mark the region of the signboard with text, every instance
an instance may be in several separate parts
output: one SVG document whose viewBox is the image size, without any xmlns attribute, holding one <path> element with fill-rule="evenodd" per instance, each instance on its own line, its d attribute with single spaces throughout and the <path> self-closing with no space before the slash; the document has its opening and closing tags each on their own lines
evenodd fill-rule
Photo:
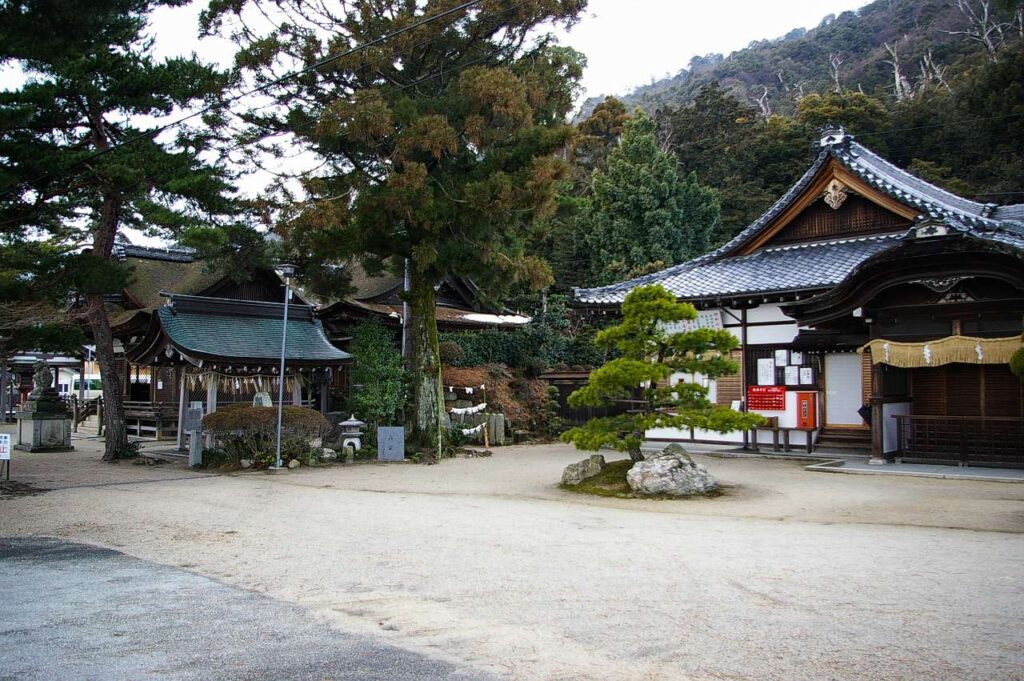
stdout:
<svg viewBox="0 0 1024 681">
<path fill-rule="evenodd" d="M 747 406 L 749 410 L 782 411 L 786 410 L 786 388 L 783 386 L 761 386 L 748 386 L 748 395 Z"/>
<path fill-rule="evenodd" d="M 9 461 L 11 457 L 11 438 L 10 434 L 0 434 L 0 461 Z"/>
</svg>

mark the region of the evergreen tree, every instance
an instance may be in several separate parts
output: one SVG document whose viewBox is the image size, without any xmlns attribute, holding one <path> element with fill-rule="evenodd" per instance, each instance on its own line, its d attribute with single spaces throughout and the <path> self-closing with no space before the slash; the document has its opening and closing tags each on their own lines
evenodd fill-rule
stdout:
<svg viewBox="0 0 1024 681">
<path fill-rule="evenodd" d="M 352 397 L 352 408 L 369 426 L 371 441 L 376 435 L 376 427 L 393 425 L 405 402 L 405 379 L 402 356 L 396 348 L 396 342 L 391 332 L 373 318 L 359 324 L 354 330 L 349 350 L 354 360 L 350 378 L 354 389 Z"/>
<path fill-rule="evenodd" d="M 174 235 L 205 221 L 226 221 L 235 212 L 227 177 L 199 158 L 210 142 L 208 136 L 179 128 L 171 139 L 147 137 L 113 148 L 142 133 L 138 117 L 170 115 L 182 107 L 216 97 L 226 80 L 218 72 L 190 57 L 157 61 L 151 56 L 152 40 L 145 35 L 147 16 L 154 7 L 184 5 L 184 0 L 39 0 L 0 2 L 0 63 L 20 69 L 27 79 L 19 88 L 0 93 L 0 246 L 6 261 L 30 239 L 49 241 L 52 249 L 31 251 L 38 257 L 23 265 L 36 281 L 68 287 L 49 296 L 51 300 L 79 293 L 102 374 L 107 460 L 127 446 L 122 399 L 122 385 L 115 364 L 114 345 L 103 294 L 120 292 L 129 274 L 111 257 L 115 241 L 121 229 L 131 226 L 151 234 Z"/>
<path fill-rule="evenodd" d="M 307 285 L 327 294 L 345 290 L 343 262 L 362 256 L 368 269 L 402 271 L 404 260 L 410 263 L 411 402 L 407 424 L 413 442 L 425 447 L 436 443 L 443 414 L 435 307 L 437 287 L 450 275 L 468 276 L 492 296 L 518 281 L 538 287 L 551 283 L 549 268 L 522 252 L 529 225 L 553 211 L 555 184 L 566 176 L 567 168 L 554 154 L 565 147 L 574 132 L 564 119 L 571 109 L 583 61 L 576 52 L 554 46 L 550 38 L 530 38 L 544 22 L 572 23 L 585 4 L 584 0 L 490 0 L 336 60 L 269 92 L 275 104 L 248 117 L 255 134 L 291 134 L 322 157 L 324 169 L 304 182 L 305 196 L 277 224 L 287 247 L 303 267 Z M 307 66 L 459 6 L 454 0 L 413 3 L 400 0 L 342 4 L 335 14 L 324 4 L 252 2 L 216 3 L 206 18 L 210 31 L 238 25 L 239 63 L 263 79 L 276 65 Z M 240 21 L 242 12 L 253 5 L 281 19 L 269 35 L 255 38 Z"/>
<path fill-rule="evenodd" d="M 586 212 L 592 192 L 593 171 L 605 169 L 609 153 L 618 146 L 624 125 L 631 118 L 620 101 L 610 97 L 595 108 L 591 115 L 577 125 L 575 137 L 568 148 L 572 174 L 558 184 L 556 209 L 550 217 L 538 222 L 527 246 L 527 252 L 538 255 L 551 267 L 554 282 L 551 289 L 558 292 L 567 292 L 573 288 L 591 286 L 595 281 L 590 270 L 591 250 L 586 237 Z"/>
<path fill-rule="evenodd" d="M 642 459 L 640 448 L 646 431 L 652 428 L 698 428 L 720 432 L 742 431 L 763 423 L 763 416 L 716 406 L 707 399 L 707 389 L 692 380 L 697 375 L 712 379 L 736 373 L 738 365 L 727 357 L 738 345 L 737 339 L 725 330 L 701 329 L 688 332 L 672 332 L 672 323 L 697 318 L 693 305 L 679 302 L 660 285 L 634 288 L 623 301 L 621 323 L 600 331 L 594 340 L 600 348 L 617 351 L 619 356 L 590 373 L 588 384 L 570 395 L 569 404 L 574 407 L 601 407 L 628 400 L 630 412 L 617 416 L 596 418 L 563 434 L 563 441 L 574 443 L 578 449 L 596 451 L 605 446 L 629 453 L 634 462 Z M 673 373 L 683 373 L 691 380 L 668 385 Z"/>
<path fill-rule="evenodd" d="M 718 194 L 699 183 L 693 172 L 680 181 L 675 158 L 657 147 L 655 122 L 641 111 L 624 125 L 621 144 L 609 154 L 606 169 L 594 171 L 592 195 L 586 220 L 587 238 L 593 253 L 593 268 L 598 282 L 609 283 L 655 268 L 673 265 L 707 252 L 719 212 Z"/>
<path fill-rule="evenodd" d="M 656 117 L 660 127 L 664 129 L 681 166 L 697 175 L 702 182 L 718 191 L 721 198 L 721 217 L 711 241 L 716 246 L 724 243 L 754 220 L 800 176 L 810 159 L 810 136 L 801 124 L 781 116 L 772 116 L 765 122 L 752 107 L 743 104 L 727 93 L 715 82 L 702 87 L 692 106 L 660 110 Z"/>
</svg>

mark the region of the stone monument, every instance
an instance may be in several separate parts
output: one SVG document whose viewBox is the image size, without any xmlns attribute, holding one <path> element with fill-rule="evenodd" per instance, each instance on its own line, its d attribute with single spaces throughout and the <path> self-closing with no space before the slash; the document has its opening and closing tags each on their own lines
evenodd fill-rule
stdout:
<svg viewBox="0 0 1024 681">
<path fill-rule="evenodd" d="M 45 362 L 40 361 L 34 365 L 33 388 L 26 403 L 16 414 L 18 425 L 16 449 L 32 452 L 49 452 L 70 451 L 74 449 L 71 445 L 71 415 L 53 385 L 54 377 L 52 370 Z"/>
</svg>

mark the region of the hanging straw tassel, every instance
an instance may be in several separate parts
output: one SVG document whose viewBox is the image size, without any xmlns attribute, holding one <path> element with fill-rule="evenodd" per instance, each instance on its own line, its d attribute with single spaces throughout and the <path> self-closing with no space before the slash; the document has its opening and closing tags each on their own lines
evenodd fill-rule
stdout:
<svg viewBox="0 0 1024 681">
<path fill-rule="evenodd" d="M 870 348 L 872 363 L 882 363 L 903 368 L 935 367 L 953 363 L 974 364 L 1008 364 L 1014 353 L 1021 346 L 1019 337 L 989 339 L 965 336 L 951 336 L 939 340 L 915 343 L 903 343 L 881 339 L 872 340 L 857 351 L 862 352 Z"/>
</svg>

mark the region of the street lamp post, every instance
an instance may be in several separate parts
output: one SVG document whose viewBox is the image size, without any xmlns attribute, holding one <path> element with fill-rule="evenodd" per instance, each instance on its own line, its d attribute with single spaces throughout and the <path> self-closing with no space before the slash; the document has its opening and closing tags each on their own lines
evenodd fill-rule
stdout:
<svg viewBox="0 0 1024 681">
<path fill-rule="evenodd" d="M 283 315 L 282 336 L 280 362 L 278 400 L 276 436 L 276 455 L 275 466 L 271 469 L 278 472 L 283 470 L 281 454 L 283 410 L 286 358 L 287 328 L 288 318 L 288 310 L 290 295 L 290 280 L 295 271 L 295 266 L 288 264 L 280 264 L 277 269 L 285 279 L 285 293 Z"/>
</svg>

